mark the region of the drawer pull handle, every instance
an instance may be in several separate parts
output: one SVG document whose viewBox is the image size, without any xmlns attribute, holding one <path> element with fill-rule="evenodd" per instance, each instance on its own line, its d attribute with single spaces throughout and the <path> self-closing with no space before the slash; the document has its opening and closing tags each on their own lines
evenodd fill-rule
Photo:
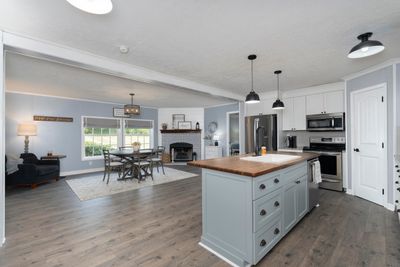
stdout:
<svg viewBox="0 0 400 267">
<path fill-rule="evenodd" d="M 275 178 L 274 180 L 274 184 L 275 182 L 276 184 L 280 182 L 279 179 Z"/>
<path fill-rule="evenodd" d="M 274 231 L 274 234 L 277 235 L 281 232 L 280 231 L 277 227 Z"/>
<path fill-rule="evenodd" d="M 259 187 L 260 190 L 263 190 L 267 187 L 263 184 L 261 184 Z"/>
<path fill-rule="evenodd" d="M 260 212 L 261 217 L 262 216 L 266 215 L 266 212 L 263 208 Z"/>
<path fill-rule="evenodd" d="M 263 239 L 262 241 L 261 239 L 260 246 L 263 247 L 266 245 L 266 241 Z"/>
<path fill-rule="evenodd" d="M 297 181 L 294 183 L 299 184 L 300 184 L 300 181 Z"/>
<path fill-rule="evenodd" d="M 277 200 L 274 204 L 275 207 L 278 207 L 280 204 Z"/>
</svg>

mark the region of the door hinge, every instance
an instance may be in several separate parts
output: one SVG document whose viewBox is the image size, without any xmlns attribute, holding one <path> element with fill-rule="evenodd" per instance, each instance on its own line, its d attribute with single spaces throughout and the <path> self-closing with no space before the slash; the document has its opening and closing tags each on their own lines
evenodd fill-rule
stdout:
<svg viewBox="0 0 400 267">
<path fill-rule="evenodd" d="M 382 148 L 384 148 L 384 142 L 382 142 Z"/>
<path fill-rule="evenodd" d="M 382 189 L 382 195 L 384 195 L 384 189 Z"/>
<path fill-rule="evenodd" d="M 384 96 L 382 96 L 381 100 L 382 98 L 382 102 L 384 102 Z"/>
</svg>

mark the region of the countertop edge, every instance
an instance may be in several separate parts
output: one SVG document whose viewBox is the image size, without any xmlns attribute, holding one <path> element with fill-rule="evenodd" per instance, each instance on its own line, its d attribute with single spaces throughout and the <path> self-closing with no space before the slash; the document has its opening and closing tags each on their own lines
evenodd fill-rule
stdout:
<svg viewBox="0 0 400 267">
<path fill-rule="evenodd" d="M 276 171 L 289 167 L 293 166 L 304 161 L 307 161 L 318 157 L 320 155 L 313 153 L 303 153 L 288 152 L 284 153 L 278 153 L 281 154 L 302 154 L 302 158 L 291 161 L 281 164 L 277 164 L 272 167 L 268 167 L 264 170 L 256 172 L 242 171 L 226 168 L 228 167 L 222 167 L 208 164 L 210 161 L 214 161 L 212 159 L 208 160 L 204 160 L 188 162 L 188 165 L 202 168 L 214 170 L 229 173 L 245 176 L 252 177 L 254 178 L 260 176 Z M 227 161 L 231 159 L 237 160 L 234 158 L 244 157 L 250 155 L 238 155 L 240 156 L 229 157 L 223 158 Z M 261 164 L 266 164 L 264 163 L 258 163 Z"/>
</svg>

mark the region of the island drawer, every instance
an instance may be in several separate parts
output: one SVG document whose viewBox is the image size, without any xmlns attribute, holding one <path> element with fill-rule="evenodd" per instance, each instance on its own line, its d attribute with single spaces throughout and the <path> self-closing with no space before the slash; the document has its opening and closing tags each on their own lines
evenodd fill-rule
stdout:
<svg viewBox="0 0 400 267">
<path fill-rule="evenodd" d="M 260 198 L 253 202 L 253 231 L 256 232 L 259 230 L 269 222 L 274 219 L 278 216 L 280 216 L 282 208 L 283 190 L 279 189 L 268 194 Z"/>
<path fill-rule="evenodd" d="M 283 183 L 279 174 L 277 174 L 277 175 L 270 176 L 272 175 L 262 176 L 258 178 L 253 181 L 253 200 L 255 200 L 263 196 L 280 188 L 283 184 Z"/>
<path fill-rule="evenodd" d="M 266 226 L 256 233 L 254 233 L 254 263 L 256 263 L 268 253 L 268 252 L 280 239 L 282 235 L 282 221 L 280 215 L 277 219 L 270 222 Z"/>
</svg>

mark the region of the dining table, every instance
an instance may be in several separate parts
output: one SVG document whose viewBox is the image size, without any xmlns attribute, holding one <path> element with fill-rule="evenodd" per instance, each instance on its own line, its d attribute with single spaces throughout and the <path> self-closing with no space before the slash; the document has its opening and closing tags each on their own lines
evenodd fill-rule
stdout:
<svg viewBox="0 0 400 267">
<path fill-rule="evenodd" d="M 136 162 L 140 160 L 148 158 L 153 154 L 154 154 L 153 149 L 142 149 L 138 151 L 136 151 L 130 148 L 119 148 L 121 149 L 110 150 L 109 152 L 111 156 L 117 157 L 124 161 L 128 163 L 132 168 L 127 168 L 123 170 L 123 174 L 121 178 L 117 179 L 120 180 L 131 179 L 135 178 L 139 178 L 138 171 L 137 169 L 133 168 L 135 161 Z"/>
</svg>

